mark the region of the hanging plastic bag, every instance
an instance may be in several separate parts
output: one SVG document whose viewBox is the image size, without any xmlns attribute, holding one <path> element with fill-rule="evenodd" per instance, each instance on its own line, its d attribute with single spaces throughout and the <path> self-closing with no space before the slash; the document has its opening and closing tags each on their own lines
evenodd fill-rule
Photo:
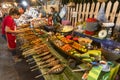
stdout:
<svg viewBox="0 0 120 80">
<path fill-rule="evenodd" d="M 64 6 L 61 10 L 59 14 L 62 19 L 65 17 L 67 10 L 66 6 Z"/>
<path fill-rule="evenodd" d="M 97 19 L 101 22 L 107 22 L 107 20 L 105 16 L 105 6 L 106 5 L 102 4 L 100 9 L 98 13 Z"/>
</svg>

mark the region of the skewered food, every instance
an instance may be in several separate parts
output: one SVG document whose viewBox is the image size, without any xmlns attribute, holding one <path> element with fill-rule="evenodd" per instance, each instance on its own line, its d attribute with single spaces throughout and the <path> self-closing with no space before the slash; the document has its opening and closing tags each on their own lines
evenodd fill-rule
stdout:
<svg viewBox="0 0 120 80">
<path fill-rule="evenodd" d="M 51 63 L 49 62 L 53 61 L 57 59 L 54 57 L 50 58 L 49 59 L 44 62 L 46 63 Z"/>
<path fill-rule="evenodd" d="M 18 26 L 21 28 L 25 28 L 30 26 L 30 24 L 22 24 Z"/>
<path fill-rule="evenodd" d="M 48 52 L 49 50 L 46 46 L 45 47 L 41 47 L 38 51 L 37 49 L 36 52 L 37 54 L 41 54 L 45 52 Z"/>
<path fill-rule="evenodd" d="M 61 62 L 59 60 L 56 60 L 52 61 L 49 63 L 45 65 L 44 64 L 42 68 L 48 67 L 52 67 L 59 64 Z"/>
<path fill-rule="evenodd" d="M 21 45 L 20 49 L 23 50 L 23 54 L 25 57 L 30 56 L 31 56 L 33 57 L 29 59 L 26 61 L 30 64 L 32 64 L 36 63 L 37 64 L 33 66 L 29 68 L 33 69 L 31 71 L 37 70 L 41 68 L 44 68 L 49 67 L 50 70 L 44 74 L 51 74 L 58 73 L 62 72 L 65 67 L 61 64 L 60 65 L 60 60 L 59 60 L 53 55 L 51 53 L 48 46 L 41 40 L 43 39 L 37 38 L 39 37 L 33 34 L 36 34 L 32 31 L 33 30 L 29 28 L 25 28 L 23 29 L 18 29 L 25 32 L 26 33 L 21 34 L 18 35 L 18 37 L 21 41 L 22 44 Z M 60 40 L 56 40 L 55 43 L 60 47 L 64 45 L 64 43 Z M 40 30 L 39 29 L 35 29 L 35 32 L 40 32 Z M 69 44 L 70 41 L 71 40 L 67 40 Z"/>
<path fill-rule="evenodd" d="M 19 28 L 19 30 L 24 32 L 27 31 L 32 30 L 28 27 L 26 28 Z"/>
<path fill-rule="evenodd" d="M 38 38 L 39 39 L 34 40 L 29 43 L 33 44 L 37 44 L 41 42 L 42 42 L 42 40 Z"/>
<path fill-rule="evenodd" d="M 51 68 L 48 72 L 49 73 L 55 74 L 53 73 L 57 74 L 55 73 L 61 73 L 65 67 L 63 66 L 65 65 L 59 64 Z"/>
<path fill-rule="evenodd" d="M 30 49 L 24 52 L 23 51 L 23 55 L 27 55 L 34 52 L 34 49 Z"/>
<path fill-rule="evenodd" d="M 26 55 L 34 53 L 38 53 L 39 54 L 43 52 L 48 52 L 49 51 L 48 47 L 45 47 L 48 45 L 44 44 L 42 45 L 34 46 L 33 48 L 29 49 L 28 50 L 23 52 L 23 55 Z"/>
<path fill-rule="evenodd" d="M 43 56 L 41 60 L 43 61 L 47 60 L 53 56 L 54 55 L 50 54 L 44 57 Z"/>
<path fill-rule="evenodd" d="M 41 31 L 40 29 L 35 29 L 35 30 L 37 33 Z"/>
<path fill-rule="evenodd" d="M 54 57 L 52 57 L 47 60 L 43 62 L 37 62 L 37 65 L 31 67 L 31 69 L 42 65 L 47 64 L 51 62 L 56 60 L 56 58 Z M 35 61 L 34 60 L 34 62 L 35 62 Z"/>
<path fill-rule="evenodd" d="M 40 54 L 34 57 L 37 58 L 42 57 L 47 55 L 51 53 L 48 51 L 49 52 L 45 52 Z"/>
<path fill-rule="evenodd" d="M 65 66 L 61 64 L 59 64 L 53 67 L 49 70 L 47 70 L 49 71 L 41 75 L 36 76 L 35 78 L 38 78 L 44 75 L 51 74 L 58 74 L 62 72 L 64 70 Z"/>
</svg>

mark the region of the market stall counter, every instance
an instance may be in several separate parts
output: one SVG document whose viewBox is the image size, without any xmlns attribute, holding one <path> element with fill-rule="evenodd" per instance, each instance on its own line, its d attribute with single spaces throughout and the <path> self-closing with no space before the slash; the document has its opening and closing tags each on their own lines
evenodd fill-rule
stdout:
<svg viewBox="0 0 120 80">
<path fill-rule="evenodd" d="M 45 80 L 81 80 L 81 78 L 83 74 L 84 73 L 78 73 L 72 72 L 72 70 L 67 64 L 67 60 L 60 55 L 59 54 L 54 48 L 53 50 L 53 48 L 49 42 L 45 40 L 47 39 L 43 33 L 42 38 L 41 35 L 36 34 L 33 30 L 39 31 L 38 29 L 36 30 L 37 29 L 23 28 L 25 29 L 20 29 L 25 31 L 25 34 L 18 34 L 18 38 L 21 43 L 20 48 L 23 52 L 24 57 L 27 59 L 28 64 L 32 64 L 31 68 L 30 66 L 31 71 L 39 70 L 43 73 L 39 75 L 34 76 L 36 77 L 34 78 L 41 78 L 39 77 L 44 76 Z M 52 63 L 54 61 L 54 64 L 51 63 L 51 66 L 49 63 L 51 62 L 49 61 L 50 59 Z M 58 63 L 56 62 L 59 61 Z M 53 60 L 51 60 L 52 58 Z M 47 62 L 48 60 L 48 64 Z M 44 38 L 43 36 L 44 35 Z M 43 57 L 40 57 L 41 56 Z"/>
<path fill-rule="evenodd" d="M 23 34 L 18 34 L 17 36 L 21 43 L 20 48 L 23 52 L 24 57 L 27 59 L 28 64 L 33 65 L 30 67 L 31 71 L 33 71 L 38 70 L 42 72 L 42 74 L 34 76 L 36 77 L 34 78 L 40 78 L 42 75 L 45 79 L 46 80 L 78 80 L 87 79 L 88 76 L 88 80 L 91 80 L 91 77 L 93 77 L 93 74 L 92 76 L 90 75 L 96 72 L 94 71 L 97 71 L 97 75 L 96 76 L 93 80 L 99 80 L 103 77 L 100 76 L 102 75 L 101 73 L 103 69 L 104 68 L 102 67 L 109 63 L 104 61 L 100 63 L 95 61 L 101 60 L 101 52 L 96 50 L 89 50 L 91 51 L 86 50 L 86 47 L 79 45 L 78 42 L 72 42 L 72 44 L 71 45 L 71 40 L 67 39 L 64 36 L 60 37 L 62 36 L 57 37 L 66 44 L 62 45 L 61 43 L 60 45 L 58 41 L 57 44 L 55 44 L 54 43 L 54 40 L 51 40 L 51 42 L 48 41 L 51 39 L 47 39 L 52 36 L 54 38 L 54 36 L 52 35 L 48 35 L 48 33 L 43 30 L 30 28 L 26 27 L 28 28 L 21 29 L 19 30 L 23 30 L 26 32 Z M 74 65 L 74 61 L 77 61 L 77 59 L 79 63 L 78 64 L 75 68 L 70 68 L 72 67 L 69 64 L 69 62 L 72 58 L 73 62 L 71 65 Z M 87 69 L 89 64 L 89 70 L 85 70 L 83 68 L 79 69 L 83 66 L 83 67 L 87 66 Z M 67 55 L 63 57 L 62 52 L 58 52 L 61 51 L 63 51 L 63 54 Z M 87 42 L 91 42 L 91 40 L 87 39 Z M 62 46 L 64 46 L 59 48 L 58 46 Z M 68 52 L 71 50 L 72 48 L 72 52 Z M 98 64 L 105 64 L 105 65 L 100 65 Z M 118 65 L 117 69 L 119 69 L 119 65 Z M 78 47 L 77 47 L 73 45 L 77 45 Z M 60 49 L 58 51 L 57 47 Z M 54 45 L 56 46 L 56 48 L 55 49 Z M 51 43 L 52 41 L 53 43 L 52 45 Z M 76 67 L 80 67 L 79 68 L 76 68 Z M 81 48 L 78 48 L 79 46 Z M 95 53 L 95 54 L 93 53 L 94 51 Z M 118 70 L 115 71 L 118 72 Z M 82 54 L 79 53 L 81 52 Z M 82 64 L 80 65 L 81 62 Z M 92 67 L 91 65 L 92 63 Z M 70 55 L 71 54 L 73 55 Z M 92 55 L 94 56 L 91 56 Z"/>
<path fill-rule="evenodd" d="M 48 37 L 47 35 L 45 38 L 45 35 L 43 39 L 43 36 L 42 35 L 38 37 L 42 38 L 40 37 L 42 36 L 43 41 L 46 43 L 51 53 L 57 57 L 65 67 L 64 71 L 60 74 L 46 75 L 44 75 L 44 76 L 46 80 L 52 80 L 50 79 L 54 80 L 81 80 L 80 76 L 81 78 L 84 73 L 83 72 L 79 73 L 73 72 L 73 70 L 69 67 L 68 62 L 65 58 L 66 57 L 61 56 L 60 53 L 56 50 L 58 49 L 54 49 L 53 45 L 49 42 Z M 44 72 L 42 73 L 45 73 L 45 69 L 41 69 L 40 70 Z M 48 34 L 47 33 L 47 32 L 44 31 L 44 33 Z M 51 77 L 52 78 L 50 78 L 50 77 Z"/>
</svg>

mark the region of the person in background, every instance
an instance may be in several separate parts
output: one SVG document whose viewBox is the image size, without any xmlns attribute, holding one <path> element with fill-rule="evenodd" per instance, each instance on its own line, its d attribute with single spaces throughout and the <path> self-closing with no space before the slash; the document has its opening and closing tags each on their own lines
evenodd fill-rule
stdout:
<svg viewBox="0 0 120 80">
<path fill-rule="evenodd" d="M 44 27 L 44 28 L 47 32 L 54 31 L 53 21 L 52 14 L 48 14 L 47 17 L 48 18 L 47 21 L 48 21 L 47 26 Z"/>
<path fill-rule="evenodd" d="M 18 10 L 19 9 L 13 8 L 11 8 L 9 12 L 9 15 L 4 18 L 2 28 L 2 35 L 6 35 L 7 42 L 8 48 L 11 52 L 13 56 L 14 61 L 17 62 L 15 61 L 20 61 L 20 59 L 19 59 L 17 54 L 16 51 L 16 34 L 20 33 L 20 31 L 18 30 L 16 30 L 16 24 L 14 20 L 15 19 L 19 18 L 20 14 Z"/>
<path fill-rule="evenodd" d="M 61 23 L 62 20 L 60 16 L 59 15 L 59 14 L 55 9 L 54 7 L 50 7 L 51 12 L 53 21 L 53 25 L 56 25 L 57 23 Z"/>
<path fill-rule="evenodd" d="M 50 13 L 48 16 L 48 26 L 52 26 L 53 25 L 53 21 L 52 16 Z"/>
<path fill-rule="evenodd" d="M 51 12 L 48 14 L 48 25 L 44 27 L 45 30 L 49 32 L 52 31 L 52 32 L 56 32 L 56 25 L 59 23 L 61 23 L 61 19 L 58 13 L 55 9 L 54 7 L 50 7 Z"/>
<path fill-rule="evenodd" d="M 0 10 L 0 23 L 2 20 L 3 14 Z"/>
<path fill-rule="evenodd" d="M 0 26 L 1 28 L 2 19 L 3 15 L 0 9 Z"/>
<path fill-rule="evenodd" d="M 19 7 L 18 10 L 20 14 L 24 14 L 24 9 L 21 7 Z"/>
<path fill-rule="evenodd" d="M 2 20 L 3 22 L 4 18 L 9 14 L 5 13 L 4 13 Z"/>
<path fill-rule="evenodd" d="M 1 24 L 1 25 L 3 29 L 4 23 L 3 23 L 5 16 L 6 18 L 7 14 L 6 12 L 3 16 Z M 6 36 L 4 32 L 2 32 L 2 36 L 6 41 Z"/>
<path fill-rule="evenodd" d="M 39 13 L 39 17 L 42 18 L 46 17 L 46 13 L 43 8 L 44 7 L 40 7 L 38 11 Z"/>
</svg>

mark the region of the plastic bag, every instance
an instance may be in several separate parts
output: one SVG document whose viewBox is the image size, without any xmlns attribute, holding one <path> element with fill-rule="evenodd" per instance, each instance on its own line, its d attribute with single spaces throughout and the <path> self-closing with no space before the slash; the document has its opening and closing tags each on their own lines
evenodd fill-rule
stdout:
<svg viewBox="0 0 120 80">
<path fill-rule="evenodd" d="M 106 5 L 102 4 L 98 14 L 97 19 L 101 22 L 107 22 L 107 20 L 105 16 L 105 6 Z"/>
</svg>

